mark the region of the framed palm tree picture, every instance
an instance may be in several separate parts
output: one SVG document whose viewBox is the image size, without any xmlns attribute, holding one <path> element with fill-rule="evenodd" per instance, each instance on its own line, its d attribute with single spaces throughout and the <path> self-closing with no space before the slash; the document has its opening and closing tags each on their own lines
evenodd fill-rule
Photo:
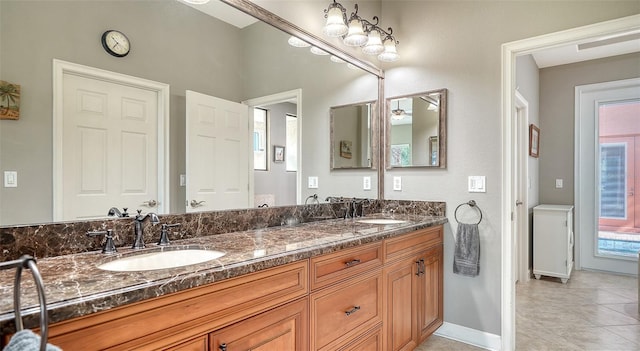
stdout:
<svg viewBox="0 0 640 351">
<path fill-rule="evenodd" d="M 0 119 L 19 120 L 20 86 L 21 85 L 14 84 L 4 81 L 0 80 Z"/>
</svg>

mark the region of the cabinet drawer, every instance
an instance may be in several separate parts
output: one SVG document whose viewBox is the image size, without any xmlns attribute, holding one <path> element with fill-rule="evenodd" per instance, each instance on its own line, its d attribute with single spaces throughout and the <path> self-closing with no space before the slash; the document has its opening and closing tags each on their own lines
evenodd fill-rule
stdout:
<svg viewBox="0 0 640 351">
<path fill-rule="evenodd" d="M 377 269 L 365 276 L 352 279 L 312 294 L 311 299 L 311 350 L 334 350 L 339 346 L 359 335 L 366 330 L 370 329 L 382 321 L 382 287 L 381 270 Z"/>
<path fill-rule="evenodd" d="M 207 333 L 217 328 L 225 326 L 308 294 L 308 261 L 305 260 L 269 269 L 165 296 L 56 324 L 50 326 L 49 335 L 50 342 L 64 349 L 75 350 L 103 349 L 118 350 L 158 350 Z"/>
<path fill-rule="evenodd" d="M 339 349 L 339 351 L 379 351 L 383 350 L 382 345 L 382 329 L 380 325 L 373 331 L 369 332 L 342 348 Z"/>
<path fill-rule="evenodd" d="M 443 243 L 443 228 L 441 224 L 440 226 L 432 227 L 420 230 L 394 238 L 385 240 L 384 243 L 384 252 L 385 262 L 396 259 L 411 256 L 431 246 Z"/>
<path fill-rule="evenodd" d="M 311 259 L 310 274 L 311 278 L 310 285 L 313 290 L 350 278 L 357 274 L 381 267 L 382 263 L 382 244 L 380 242 L 340 251 Z"/>
</svg>

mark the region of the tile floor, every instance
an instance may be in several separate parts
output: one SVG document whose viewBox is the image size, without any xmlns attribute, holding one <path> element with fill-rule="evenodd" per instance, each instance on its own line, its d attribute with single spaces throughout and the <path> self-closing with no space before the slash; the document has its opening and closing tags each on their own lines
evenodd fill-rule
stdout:
<svg viewBox="0 0 640 351">
<path fill-rule="evenodd" d="M 580 351 L 584 350 L 609 351 L 640 350 L 640 315 L 638 311 L 638 278 L 585 271 L 574 271 L 567 284 L 561 284 L 559 279 L 543 277 L 540 281 L 533 279 L 523 284 L 518 283 L 516 287 L 516 349 L 528 351 Z M 433 336 L 418 347 L 417 351 L 440 350 L 473 351 L 482 349 L 440 337 Z"/>
</svg>

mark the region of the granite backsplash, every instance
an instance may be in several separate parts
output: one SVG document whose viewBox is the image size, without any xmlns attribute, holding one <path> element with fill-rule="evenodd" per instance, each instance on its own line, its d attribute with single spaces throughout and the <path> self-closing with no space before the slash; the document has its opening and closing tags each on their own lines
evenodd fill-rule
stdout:
<svg viewBox="0 0 640 351">
<path fill-rule="evenodd" d="M 117 247 L 132 245 L 134 237 L 133 233 L 134 217 L 115 218 L 82 221 L 0 227 L 0 262 L 16 259 L 25 254 L 40 258 L 100 250 L 104 237 L 86 237 L 88 231 L 113 229 L 114 241 Z M 172 224 L 179 223 L 182 225 L 170 229 L 170 241 L 240 231 L 323 220 L 344 217 L 349 198 L 334 198 L 333 203 L 217 211 L 195 213 L 160 215 L 160 223 Z M 446 202 L 436 202 L 400 200 L 370 200 L 369 205 L 365 207 L 365 214 L 379 213 L 420 215 L 442 217 L 446 215 Z M 150 225 L 147 219 L 144 226 L 144 240 L 146 244 L 158 242 L 161 225 Z"/>
</svg>

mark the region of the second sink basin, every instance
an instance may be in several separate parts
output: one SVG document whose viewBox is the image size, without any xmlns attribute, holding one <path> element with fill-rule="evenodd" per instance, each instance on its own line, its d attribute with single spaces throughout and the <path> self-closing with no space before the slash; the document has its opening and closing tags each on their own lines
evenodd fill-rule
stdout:
<svg viewBox="0 0 640 351">
<path fill-rule="evenodd" d="M 99 265 L 98 268 L 103 270 L 124 272 L 156 270 L 181 267 L 201 263 L 219 258 L 226 254 L 220 251 L 201 249 L 195 249 L 189 248 L 187 249 L 175 250 L 145 253 L 124 257 Z"/>
<path fill-rule="evenodd" d="M 390 219 L 364 219 L 360 220 L 357 220 L 357 222 L 367 224 L 379 224 L 383 225 L 390 224 L 399 224 L 408 222 L 404 220 Z"/>
</svg>

